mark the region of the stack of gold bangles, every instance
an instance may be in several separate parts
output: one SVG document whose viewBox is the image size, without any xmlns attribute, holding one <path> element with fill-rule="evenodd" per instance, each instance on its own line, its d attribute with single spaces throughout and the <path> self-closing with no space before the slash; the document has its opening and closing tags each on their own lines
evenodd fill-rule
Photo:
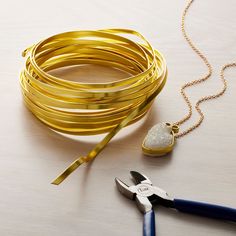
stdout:
<svg viewBox="0 0 236 236">
<path fill-rule="evenodd" d="M 150 107 L 154 99 L 162 89 L 165 83 L 167 74 L 166 62 L 160 52 L 154 49 L 144 37 L 136 31 L 125 29 L 103 29 L 105 30 L 85 31 L 78 31 L 62 33 L 43 40 L 36 44 L 26 49 L 23 54 L 26 58 L 25 67 L 21 73 L 20 80 L 24 99 L 27 106 L 36 117 L 51 128 L 59 132 L 77 135 L 92 135 L 104 133 L 108 133 L 103 140 L 99 143 L 85 156 L 78 157 L 65 171 L 52 182 L 54 184 L 60 184 L 66 177 L 83 163 L 87 162 L 96 157 L 99 153 L 117 132 L 124 127 L 137 121 L 143 117 Z M 88 64 L 94 64 L 117 68 L 132 75 L 126 79 L 105 83 L 86 83 L 70 81 L 53 76 L 47 72 L 56 69 L 76 65 L 84 65 Z M 138 40 L 131 40 L 135 35 Z"/>
</svg>

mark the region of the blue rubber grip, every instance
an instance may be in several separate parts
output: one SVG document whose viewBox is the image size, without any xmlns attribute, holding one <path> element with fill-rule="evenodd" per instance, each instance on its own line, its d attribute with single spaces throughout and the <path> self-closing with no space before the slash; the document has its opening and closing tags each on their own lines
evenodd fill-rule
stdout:
<svg viewBox="0 0 236 236">
<path fill-rule="evenodd" d="M 143 236 L 154 236 L 156 235 L 155 228 L 155 214 L 153 210 L 150 211 L 144 214 L 143 227 Z"/>
<path fill-rule="evenodd" d="M 221 219 L 222 220 L 232 221 L 236 222 L 236 209 L 222 206 L 205 203 L 192 201 L 180 199 L 174 199 L 174 206 L 177 210 L 188 213 L 194 214 L 211 218 Z"/>
</svg>

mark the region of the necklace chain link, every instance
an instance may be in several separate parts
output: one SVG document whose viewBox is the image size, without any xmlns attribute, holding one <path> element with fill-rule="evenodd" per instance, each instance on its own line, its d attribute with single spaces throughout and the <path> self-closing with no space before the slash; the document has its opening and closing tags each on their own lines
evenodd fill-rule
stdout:
<svg viewBox="0 0 236 236">
<path fill-rule="evenodd" d="M 206 66 L 208 70 L 206 75 L 205 75 L 199 79 L 194 80 L 186 83 L 181 87 L 180 92 L 187 105 L 188 109 L 188 114 L 182 118 L 182 119 L 174 123 L 174 124 L 179 126 L 187 121 L 191 118 L 193 111 L 193 106 L 190 100 L 185 91 L 185 89 L 201 83 L 207 80 L 211 77 L 212 73 L 213 72 L 212 67 L 207 58 L 194 44 L 193 42 L 186 32 L 185 27 L 185 19 L 187 14 L 190 7 L 194 1 L 195 0 L 190 0 L 184 10 L 182 15 L 181 24 L 181 29 L 183 36 L 188 44 L 195 53 L 199 56 Z M 228 68 L 232 67 L 236 67 L 236 62 L 232 62 L 234 63 L 229 63 L 224 65 L 221 69 L 220 74 L 220 78 L 223 84 L 223 86 L 221 90 L 214 94 L 209 95 L 201 97 L 195 104 L 195 108 L 199 115 L 199 119 L 191 126 L 185 130 L 177 134 L 176 133 L 176 138 L 179 138 L 184 136 L 191 132 L 195 129 L 200 126 L 204 119 L 204 114 L 200 108 L 200 104 L 206 101 L 218 98 L 224 94 L 227 88 L 227 82 L 224 75 L 224 71 Z"/>
</svg>

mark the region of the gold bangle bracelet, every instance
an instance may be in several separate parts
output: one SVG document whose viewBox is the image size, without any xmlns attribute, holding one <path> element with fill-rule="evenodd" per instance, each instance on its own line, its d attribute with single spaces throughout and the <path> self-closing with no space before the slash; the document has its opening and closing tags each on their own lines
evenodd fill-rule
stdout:
<svg viewBox="0 0 236 236">
<path fill-rule="evenodd" d="M 159 51 L 155 50 L 141 34 L 135 31 L 126 29 L 103 29 L 105 30 L 85 31 L 78 31 L 62 33 L 43 40 L 36 44 L 26 49 L 23 54 L 26 58 L 25 66 L 20 75 L 20 81 L 25 104 L 34 115 L 45 124 L 51 128 L 59 132 L 77 135 L 92 135 L 104 133 L 108 133 L 103 140 L 94 147 L 87 155 L 78 158 L 60 175 L 51 183 L 55 184 L 59 184 L 71 173 L 83 163 L 95 158 L 117 132 L 124 127 L 137 121 L 143 117 L 150 107 L 154 99 L 162 89 L 165 83 L 167 75 L 167 69 L 165 60 Z M 85 83 L 65 80 L 54 76 L 47 72 L 58 68 L 76 65 L 84 65 L 86 64 L 96 64 L 116 68 L 131 74 L 128 78 L 112 82 L 104 83 Z M 130 40 L 136 35 L 137 40 Z"/>
</svg>

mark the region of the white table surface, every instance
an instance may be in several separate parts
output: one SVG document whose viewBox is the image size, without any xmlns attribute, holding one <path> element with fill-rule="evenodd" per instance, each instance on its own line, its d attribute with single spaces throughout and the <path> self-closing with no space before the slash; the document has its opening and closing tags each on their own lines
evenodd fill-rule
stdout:
<svg viewBox="0 0 236 236">
<path fill-rule="evenodd" d="M 178 92 L 180 87 L 184 82 L 197 78 L 205 73 L 206 69 L 197 56 L 189 49 L 180 32 L 180 17 L 186 1 L 181 0 L 126 1 L 116 0 L 104 1 L 94 0 L 90 1 L 72 0 L 62 1 L 2 0 L 0 10 L 0 53 L 1 57 L 0 82 L 1 135 L 0 150 L 0 236 L 48 236 L 133 235 L 142 235 L 142 216 L 135 204 L 122 196 L 115 187 L 114 180 L 116 176 L 130 183 L 129 170 L 141 171 L 150 177 L 155 184 L 165 189 L 176 197 L 204 201 L 236 207 L 236 131 L 235 127 L 236 113 L 235 99 L 236 81 L 236 70 L 232 69 L 225 72 L 229 87 L 225 95 L 219 99 L 207 103 L 202 106 L 206 116 L 204 123 L 194 132 L 179 140 L 174 152 L 165 158 L 149 158 L 142 155 L 140 145 L 145 134 L 150 127 L 159 121 L 174 121 L 186 114 L 186 106 Z M 19 72 L 23 65 L 22 51 L 30 45 L 50 35 L 70 30 L 108 28 L 112 27 L 136 29 L 145 35 L 155 47 L 162 51 L 167 60 L 169 71 L 168 83 L 156 101 L 149 115 L 139 123 L 121 131 L 91 165 L 84 165 L 59 186 L 50 185 L 50 181 L 64 169 L 79 154 L 85 154 L 103 137 L 66 137 L 50 130 L 36 119 L 23 105 L 19 83 Z M 196 43 L 208 56 L 214 68 L 214 74 L 211 80 L 204 84 L 188 90 L 193 102 L 201 96 L 218 90 L 222 85 L 219 79 L 219 70 L 221 65 L 236 59 L 236 0 L 217 1 L 213 0 L 201 1 L 196 0 L 187 19 L 187 30 Z M 236 224 L 188 215 L 160 207 L 156 207 L 156 220 L 157 236 L 181 236 L 185 235 L 198 236 L 232 236 L 236 234 Z M 99 72 L 90 69 L 88 79 L 108 77 L 113 74 L 104 69 Z M 75 71 L 72 77 L 80 75 L 86 80 L 88 71 Z M 183 128 L 193 123 L 197 118 L 196 114 Z"/>
</svg>

